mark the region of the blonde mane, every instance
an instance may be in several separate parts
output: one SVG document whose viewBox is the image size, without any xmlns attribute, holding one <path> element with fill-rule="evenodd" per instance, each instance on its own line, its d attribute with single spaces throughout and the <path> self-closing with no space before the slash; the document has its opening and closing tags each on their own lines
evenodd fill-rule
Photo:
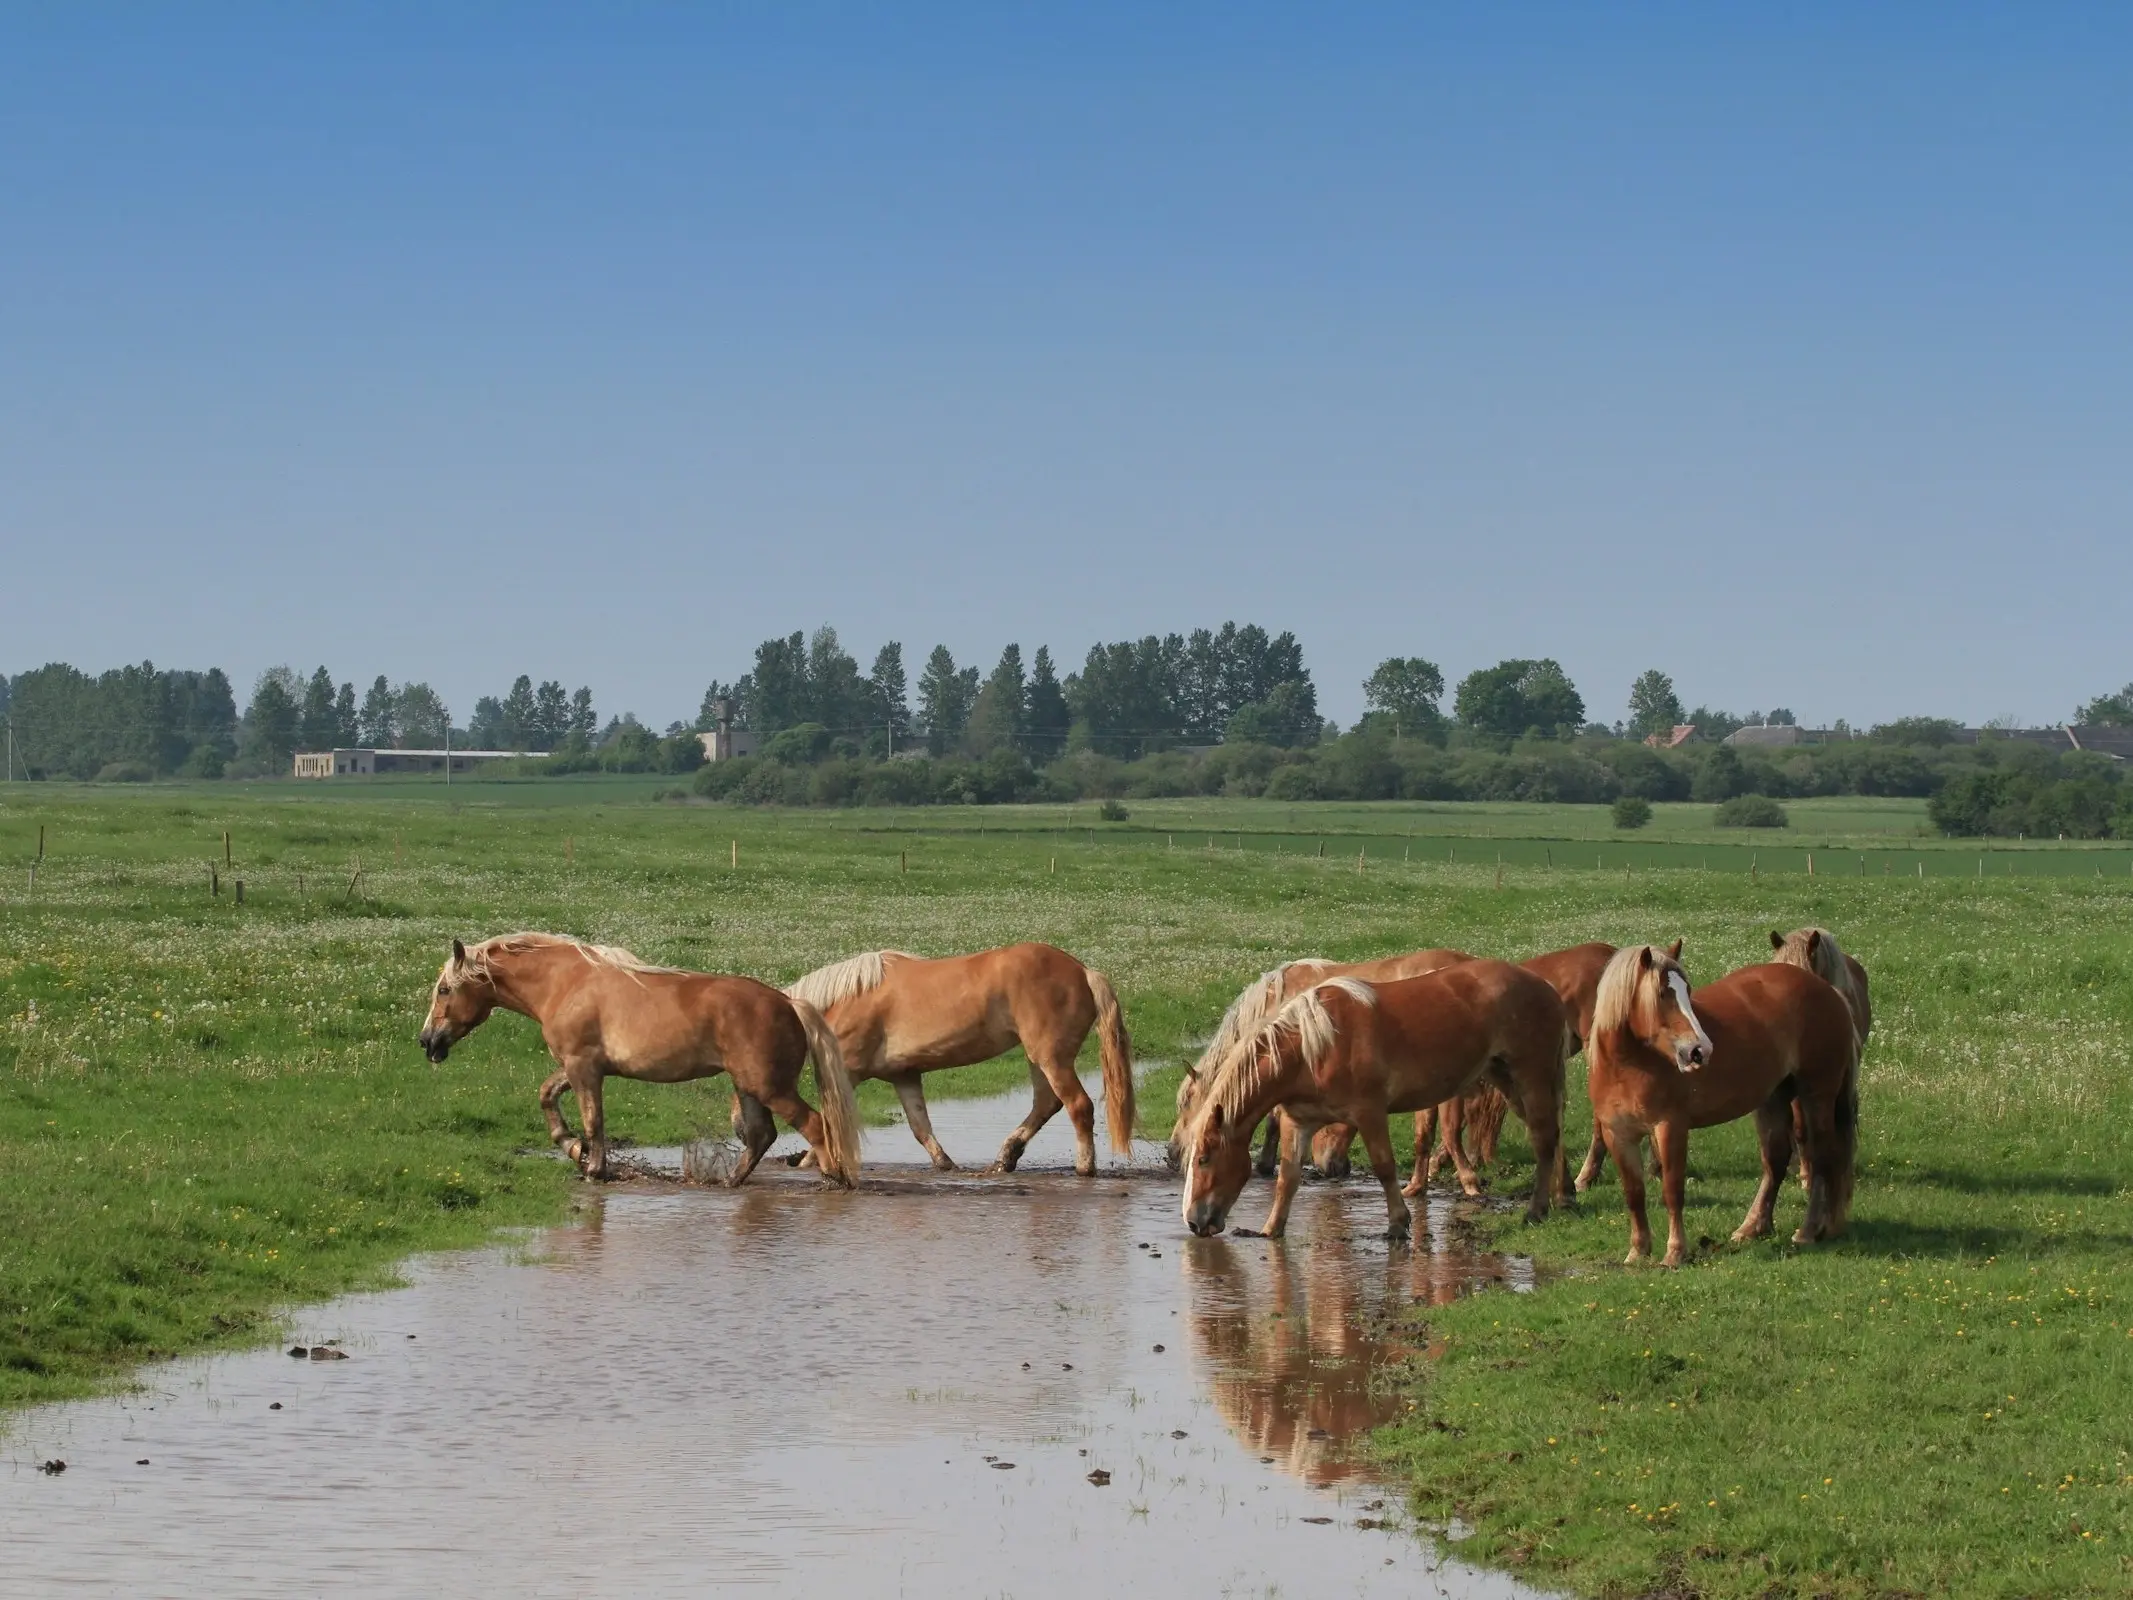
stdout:
<svg viewBox="0 0 2133 1600">
<path fill-rule="evenodd" d="M 624 947 L 594 944 L 555 934 L 526 931 L 487 939 L 468 947 L 460 970 L 486 981 L 492 977 L 491 962 L 495 956 L 525 954 L 538 950 L 566 948 L 574 951 L 589 964 L 635 974 L 653 973 L 678 974 L 686 970 L 646 962 Z"/>
<path fill-rule="evenodd" d="M 832 963 L 807 974 L 787 986 L 786 993 L 826 1012 L 839 1002 L 877 987 L 885 980 L 888 961 L 915 959 L 903 951 L 878 950 L 863 953 Z"/>
<path fill-rule="evenodd" d="M 1616 952 L 1603 970 L 1596 990 L 1592 1026 L 1594 1036 L 1626 1028 L 1646 1032 L 1653 1018 L 1660 973 L 1675 964 L 1665 950 L 1649 945 L 1624 947 Z"/>
<path fill-rule="evenodd" d="M 1775 946 L 1771 960 L 1775 963 L 1793 965 L 1814 973 L 1837 990 L 1852 1013 L 1863 1044 L 1866 1018 L 1866 998 L 1861 992 L 1850 962 L 1833 933 L 1824 928 L 1810 926 L 1783 936 L 1781 943 L 1773 936 Z"/>
<path fill-rule="evenodd" d="M 1318 970 L 1336 964 L 1328 958 L 1299 958 L 1267 971 L 1247 986 L 1229 1006 L 1197 1062 L 1187 1070 L 1187 1082 L 1204 1080 L 1212 1074 L 1246 1035 L 1256 1031 L 1283 1003 L 1289 974 L 1298 969 Z"/>
<path fill-rule="evenodd" d="M 1375 1006 L 1378 995 L 1371 985 L 1355 978 L 1337 978 L 1318 984 L 1289 1000 L 1251 1033 L 1240 1037 L 1214 1072 L 1196 1110 L 1191 1148 L 1196 1150 L 1198 1129 L 1216 1106 L 1232 1121 L 1242 1116 L 1245 1106 L 1278 1069 L 1277 1051 L 1284 1035 L 1295 1041 L 1305 1068 L 1315 1068 L 1337 1039 L 1337 1029 L 1320 996 L 1328 989 L 1338 989 L 1362 1005 Z"/>
</svg>

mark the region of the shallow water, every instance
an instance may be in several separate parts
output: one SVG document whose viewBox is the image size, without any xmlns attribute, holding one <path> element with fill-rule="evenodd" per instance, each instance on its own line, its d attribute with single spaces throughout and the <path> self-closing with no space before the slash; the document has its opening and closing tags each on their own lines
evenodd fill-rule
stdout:
<svg viewBox="0 0 2133 1600">
<path fill-rule="evenodd" d="M 867 1187 L 837 1194 L 779 1163 L 735 1193 L 637 1181 L 590 1194 L 579 1219 L 512 1248 L 418 1260 L 408 1288 L 336 1301 L 298 1315 L 302 1342 L 337 1340 L 348 1361 L 296 1361 L 277 1350 L 188 1361 L 148 1373 L 148 1393 L 27 1413 L 0 1443 L 0 1591 L 216 1595 L 687 1592 L 748 1584 L 770 1592 L 1022 1596 L 1108 1593 L 1512 1596 L 1530 1591 L 1446 1561 L 1347 1450 L 1399 1403 L 1371 1385 L 1386 1364 L 1418 1357 L 1387 1335 L 1387 1313 L 1488 1282 L 1530 1283 L 1524 1263 L 1458 1254 L 1444 1203 L 1432 1208 L 1429 1245 L 1394 1251 L 1377 1239 L 1383 1201 L 1370 1181 L 1306 1190 L 1285 1241 L 1189 1239 L 1178 1220 L 1176 1186 L 1139 1167 L 1076 1180 L 1062 1125 L 1008 1178 L 936 1177 L 902 1127 L 869 1131 Z M 936 1107 L 936 1133 L 960 1160 L 986 1159 L 1027 1102 L 967 1101 Z"/>
</svg>

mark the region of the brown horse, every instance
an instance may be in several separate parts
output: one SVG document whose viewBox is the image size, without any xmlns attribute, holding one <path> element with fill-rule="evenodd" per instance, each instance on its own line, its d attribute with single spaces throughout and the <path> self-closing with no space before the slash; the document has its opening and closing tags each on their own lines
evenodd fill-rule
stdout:
<svg viewBox="0 0 2133 1600">
<path fill-rule="evenodd" d="M 1557 1163 L 1567 1029 L 1560 1001 L 1548 983 L 1507 963 L 1483 960 L 1460 963 L 1423 976 L 1379 984 L 1343 977 L 1317 986 L 1294 998 L 1228 1055 L 1200 1098 L 1190 1132 L 1183 1210 L 1186 1224 L 1197 1236 L 1219 1234 L 1251 1168 L 1250 1137 L 1260 1118 L 1280 1105 L 1306 1133 L 1328 1122 L 1344 1122 L 1358 1131 L 1386 1197 L 1390 1238 L 1407 1239 L 1412 1217 L 1401 1190 L 1387 1120 L 1389 1113 L 1415 1111 L 1461 1094 L 1486 1072 L 1519 1101 L 1533 1135 L 1538 1175 L 1528 1209 L 1529 1221 L 1546 1216 Z M 1285 1140 L 1280 1174 L 1265 1233 L 1280 1236 L 1300 1176 L 1299 1141 Z"/>
<path fill-rule="evenodd" d="M 1264 973 L 1233 1000 L 1195 1066 L 1189 1067 L 1178 1088 L 1170 1154 L 1172 1168 L 1181 1168 L 1185 1159 L 1184 1133 L 1202 1088 L 1241 1041 L 1252 1035 L 1289 1000 L 1315 985 L 1342 976 L 1374 983 L 1419 976 L 1473 958 L 1464 951 L 1438 948 L 1354 962 L 1341 962 L 1315 957 L 1298 958 Z M 1259 1176 L 1272 1176 L 1277 1163 L 1283 1130 L 1281 1117 L 1269 1118 L 1267 1136 L 1257 1164 Z M 1321 1152 L 1330 1166 L 1336 1153 L 1344 1161 L 1353 1130 L 1343 1140 L 1338 1129 L 1328 1128 L 1321 1137 Z M 1346 1176 L 1344 1168 L 1329 1175 Z"/>
<path fill-rule="evenodd" d="M 1427 1187 L 1446 1158 L 1452 1162 L 1467 1195 L 1481 1193 L 1475 1165 L 1494 1164 L 1499 1133 L 1510 1102 L 1486 1080 L 1460 1099 L 1417 1113 L 1415 1121 L 1414 1166 L 1405 1192 L 1413 1196 Z M 1589 1036 L 1600 976 L 1616 949 L 1605 942 L 1590 942 L 1530 958 L 1518 965 L 1551 983 L 1563 1003 L 1574 1039 L 1568 1053 L 1574 1056 Z M 1476 1127 L 1478 1164 L 1468 1158 L 1464 1135 L 1467 1123 Z M 1429 1152 L 1441 1112 L 1444 1137 L 1439 1151 Z"/>
<path fill-rule="evenodd" d="M 1798 966 L 1815 973 L 1836 988 L 1852 1013 L 1856 1036 L 1862 1051 L 1871 1031 L 1872 1017 L 1867 973 L 1861 964 L 1844 951 L 1829 930 L 1810 926 L 1785 935 L 1773 930 L 1769 933 L 1774 962 Z"/>
<path fill-rule="evenodd" d="M 835 1032 L 853 1079 L 885 1078 L 896 1089 L 911 1130 L 940 1171 L 956 1166 L 934 1136 L 922 1085 L 922 1073 L 984 1062 L 1020 1043 L 1029 1059 L 1034 1105 L 998 1152 L 997 1169 L 1012 1172 L 1030 1140 L 1064 1104 L 1076 1132 L 1076 1172 L 1087 1177 L 1096 1171 L 1093 1105 L 1075 1070 L 1075 1061 L 1092 1027 L 1098 1031 L 1109 1137 L 1115 1152 L 1128 1155 L 1136 1110 L 1130 1042 L 1114 991 L 1105 976 L 1047 943 L 1021 943 L 963 956 L 929 960 L 894 951 L 867 952 L 810 973 L 789 986 L 787 993 L 818 1006 Z"/>
<path fill-rule="evenodd" d="M 625 950 L 539 933 L 519 933 L 466 946 L 456 939 L 439 975 L 420 1041 L 433 1064 L 445 1061 L 452 1046 L 500 1007 L 534 1019 L 558 1068 L 538 1092 L 553 1140 L 589 1179 L 606 1175 L 602 1080 L 610 1075 L 670 1084 L 727 1072 L 733 1080 L 746 1157 L 727 1181 L 738 1187 L 776 1138 L 773 1111 L 805 1136 L 826 1176 L 848 1186 L 859 1170 L 860 1139 L 852 1088 L 835 1035 L 817 1010 L 751 978 L 697 973 L 649 965 Z M 796 1092 L 801 1070 L 812 1054 L 823 1107 L 820 1115 Z M 556 1103 L 567 1087 L 577 1096 L 582 1136 L 572 1136 Z"/>
<path fill-rule="evenodd" d="M 1682 1221 L 1689 1131 L 1756 1115 L 1764 1176 L 1735 1242 L 1768 1235 L 1778 1191 L 1793 1154 L 1796 1100 L 1810 1180 L 1807 1215 L 1793 1242 L 1805 1244 L 1837 1236 L 1845 1228 L 1851 1199 L 1856 1138 L 1856 1039 L 1851 1013 L 1832 986 L 1798 967 L 1775 964 L 1750 965 L 1691 994 L 1677 944 L 1666 950 L 1643 945 L 1618 951 L 1603 974 L 1588 1046 L 1590 1088 L 1596 1118 L 1619 1169 L 1632 1224 L 1631 1264 L 1650 1253 L 1641 1142 L 1652 1137 L 1670 1226 L 1665 1265 L 1677 1268 L 1686 1256 Z"/>
</svg>

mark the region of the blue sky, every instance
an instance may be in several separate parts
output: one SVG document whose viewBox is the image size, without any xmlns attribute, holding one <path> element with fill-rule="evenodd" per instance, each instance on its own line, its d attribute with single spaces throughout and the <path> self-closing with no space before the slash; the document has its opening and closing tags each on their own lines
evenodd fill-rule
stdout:
<svg viewBox="0 0 2133 1600">
<path fill-rule="evenodd" d="M 831 621 L 864 664 L 885 637 L 988 665 L 1009 639 L 1076 663 L 1093 640 L 1250 619 L 1300 635 L 1329 713 L 1349 721 L 1376 659 L 1421 653 L 1457 676 L 1508 655 L 1556 656 L 1608 719 L 1642 668 L 1670 671 L 1686 700 L 1865 722 L 1911 712 L 2050 720 L 2133 677 L 2125 601 L 2133 568 L 2133 9 L 2038 6 L 849 7 L 8 7 L 0 32 L 0 665 L 224 664 L 243 683 L 272 662 L 432 681 L 461 715 L 520 671 L 592 684 L 602 711 L 691 717 L 706 680 L 745 671 L 757 639 Z"/>
</svg>

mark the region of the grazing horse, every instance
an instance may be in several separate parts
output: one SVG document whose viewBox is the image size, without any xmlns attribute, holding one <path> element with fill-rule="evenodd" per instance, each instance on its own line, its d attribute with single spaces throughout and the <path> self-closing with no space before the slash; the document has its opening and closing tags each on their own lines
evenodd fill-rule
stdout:
<svg viewBox="0 0 2133 1600">
<path fill-rule="evenodd" d="M 1476 1127 L 1479 1164 L 1492 1164 L 1508 1102 L 1492 1083 L 1483 1082 L 1462 1099 L 1416 1114 L 1413 1170 L 1405 1192 L 1413 1196 L 1427 1187 L 1446 1158 L 1451 1159 L 1466 1194 L 1480 1194 L 1480 1183 L 1465 1149 L 1464 1124 L 1471 1122 Z M 1563 1004 L 1574 1038 L 1567 1055 L 1575 1055 L 1589 1037 L 1600 976 L 1616 948 L 1603 942 L 1588 942 L 1528 959 L 1519 965 L 1552 984 Z M 1441 1111 L 1443 1119 L 1443 1141 L 1440 1151 L 1428 1153 Z M 1600 1150 L 1596 1128 L 1593 1149 Z"/>
<path fill-rule="evenodd" d="M 1387 1117 L 1441 1103 L 1488 1074 L 1522 1105 L 1539 1162 L 1527 1219 L 1546 1216 L 1557 1162 L 1568 1034 L 1561 1002 L 1547 982 L 1508 963 L 1482 960 L 1459 963 L 1423 976 L 1377 984 L 1339 977 L 1296 996 L 1229 1053 L 1200 1098 L 1186 1143 L 1189 1154 L 1182 1208 L 1186 1225 L 1198 1236 L 1218 1234 L 1250 1172 L 1250 1137 L 1260 1118 L 1280 1105 L 1304 1133 L 1329 1122 L 1343 1122 L 1359 1131 L 1388 1203 L 1388 1238 L 1407 1239 L 1413 1219 L 1402 1193 Z M 1274 1202 L 1264 1232 L 1280 1237 L 1300 1175 L 1300 1140 L 1285 1140 Z"/>
<path fill-rule="evenodd" d="M 1689 1131 L 1756 1115 L 1763 1178 L 1734 1242 L 1769 1234 L 1776 1197 L 1793 1155 L 1795 1101 L 1809 1176 L 1807 1215 L 1793 1242 L 1803 1244 L 1838 1236 L 1846 1226 L 1852 1191 L 1856 1133 L 1856 1038 L 1851 1012 L 1831 985 L 1797 967 L 1772 963 L 1743 968 L 1691 994 L 1677 943 L 1666 950 L 1641 945 L 1617 952 L 1602 976 L 1588 1048 L 1590 1090 L 1596 1119 L 1619 1169 L 1632 1225 L 1630 1264 L 1648 1257 L 1650 1248 L 1641 1142 L 1649 1134 L 1658 1159 L 1670 1230 L 1665 1265 L 1678 1268 L 1686 1254 L 1682 1219 Z"/>
<path fill-rule="evenodd" d="M 1000 1148 L 996 1168 L 1013 1172 L 1028 1142 L 1064 1104 L 1076 1131 L 1076 1172 L 1086 1177 L 1096 1172 L 1093 1105 L 1075 1070 L 1075 1060 L 1092 1027 L 1098 1032 L 1109 1138 L 1115 1152 L 1128 1155 L 1136 1108 L 1130 1042 L 1114 991 L 1105 976 L 1049 944 L 1022 943 L 957 957 L 927 960 L 893 950 L 863 953 L 815 971 L 792 983 L 786 992 L 821 1009 L 836 1036 L 853 1079 L 883 1078 L 895 1088 L 913 1134 L 942 1172 L 956 1167 L 933 1134 L 921 1074 L 990 1060 L 1019 1043 L 1027 1053 L 1034 1098 L 1031 1111 Z"/>
<path fill-rule="evenodd" d="M 1325 958 L 1298 958 L 1268 971 L 1246 988 L 1230 1005 L 1197 1063 L 1188 1069 L 1177 1090 L 1176 1117 L 1169 1149 L 1172 1168 L 1181 1168 L 1185 1158 L 1184 1133 L 1202 1089 L 1231 1052 L 1289 1000 L 1313 986 L 1338 977 L 1350 977 L 1371 983 L 1415 977 L 1473 958 L 1464 951 L 1440 948 L 1356 962 L 1338 962 Z M 1256 1169 L 1262 1178 L 1274 1174 L 1283 1132 L 1279 1116 L 1271 1118 Z M 1340 1129 L 1328 1128 L 1321 1137 L 1329 1165 L 1334 1157 L 1334 1143 L 1338 1138 L 1338 1157 L 1344 1158 L 1354 1132 L 1339 1140 Z"/>
<path fill-rule="evenodd" d="M 825 1176 L 849 1187 L 859 1169 L 860 1141 L 853 1091 L 836 1038 L 817 1009 L 751 978 L 690 972 L 649 965 L 625 950 L 542 933 L 518 933 L 467 946 L 457 939 L 439 975 L 420 1042 L 433 1064 L 445 1061 L 452 1046 L 500 1007 L 534 1019 L 558 1068 L 538 1092 L 553 1140 L 589 1179 L 605 1176 L 607 1166 L 601 1081 L 610 1075 L 672 1084 L 726 1072 L 732 1077 L 746 1157 L 727 1181 L 738 1187 L 776 1138 L 773 1111 L 805 1136 Z M 808 1057 L 813 1057 L 823 1107 L 819 1116 L 796 1091 Z M 576 1094 L 582 1133 L 573 1137 L 556 1104 L 566 1087 Z"/>
</svg>

